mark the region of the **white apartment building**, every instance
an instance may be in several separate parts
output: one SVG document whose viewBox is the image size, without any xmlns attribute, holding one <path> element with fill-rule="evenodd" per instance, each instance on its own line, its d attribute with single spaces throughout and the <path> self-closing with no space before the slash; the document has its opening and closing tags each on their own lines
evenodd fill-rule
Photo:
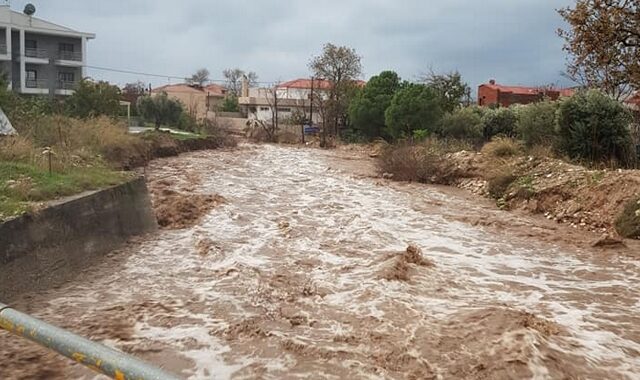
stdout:
<svg viewBox="0 0 640 380">
<path fill-rule="evenodd" d="M 85 77 L 85 70 L 87 62 L 87 41 L 94 38 L 96 34 L 81 32 L 22 13 L 11 10 L 9 5 L 0 5 L 0 70 L 6 77 L 12 90 L 23 94 L 46 95 L 69 95 L 73 93 L 73 89 L 78 81 Z"/>
</svg>

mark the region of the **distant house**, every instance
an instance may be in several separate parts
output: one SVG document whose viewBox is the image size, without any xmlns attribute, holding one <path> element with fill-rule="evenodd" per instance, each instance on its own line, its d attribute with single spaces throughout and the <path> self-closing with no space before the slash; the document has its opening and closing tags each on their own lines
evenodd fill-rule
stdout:
<svg viewBox="0 0 640 380">
<path fill-rule="evenodd" d="M 85 69 L 87 62 L 87 41 L 96 37 L 94 34 L 77 31 L 33 16 L 11 10 L 9 5 L 0 5 L 0 70 L 8 79 L 10 88 L 14 91 L 25 94 L 46 95 L 70 95 L 79 80 L 85 77 Z"/>
<path fill-rule="evenodd" d="M 151 90 L 151 96 L 162 93 L 166 93 L 169 97 L 180 101 L 187 112 L 198 120 L 202 120 L 208 117 L 210 112 L 215 112 L 218 106 L 220 105 L 227 93 L 227 88 L 216 84 L 211 84 L 206 86 L 202 86 L 182 83 L 184 84 L 175 84 L 162 86 Z"/>
<path fill-rule="evenodd" d="M 313 122 L 318 123 L 322 121 L 320 113 L 315 103 L 312 110 L 311 104 L 312 94 L 315 99 L 327 97 L 329 91 L 332 87 L 332 83 L 327 80 L 303 78 L 300 78 L 281 83 L 275 88 L 275 94 L 277 97 L 278 120 L 286 120 L 296 113 L 303 115 L 308 118 L 313 111 Z M 274 96 L 273 89 L 261 88 L 248 88 L 248 84 L 243 83 L 243 90 L 242 95 L 239 99 L 239 103 L 249 119 L 250 118 L 266 121 L 273 119 Z M 357 80 L 356 85 L 363 86 L 366 82 Z"/>
<path fill-rule="evenodd" d="M 636 113 L 640 113 L 640 92 L 636 92 L 624 101 L 625 104 Z"/>
<path fill-rule="evenodd" d="M 545 98 L 556 100 L 561 97 L 573 95 L 575 91 L 569 88 L 561 89 L 546 87 L 535 87 L 509 86 L 498 84 L 494 80 L 490 80 L 488 83 L 482 84 L 478 87 L 478 105 L 482 106 L 499 105 L 505 107 L 515 104 L 527 104 L 540 101 Z"/>
</svg>

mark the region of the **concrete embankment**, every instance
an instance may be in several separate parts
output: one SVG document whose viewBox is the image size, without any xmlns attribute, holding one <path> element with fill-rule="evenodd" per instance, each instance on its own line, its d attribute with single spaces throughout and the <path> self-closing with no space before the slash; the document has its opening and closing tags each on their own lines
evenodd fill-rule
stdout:
<svg viewBox="0 0 640 380">
<path fill-rule="evenodd" d="M 121 245 L 130 237 L 155 230 L 157 226 L 151 205 L 144 178 L 139 177 L 126 183 L 103 190 L 89 192 L 54 202 L 48 207 L 33 214 L 27 214 L 0 224 L 0 299 L 6 302 L 20 293 L 42 289 L 58 285 L 70 279 L 82 269 L 93 264 L 96 259 Z"/>
</svg>

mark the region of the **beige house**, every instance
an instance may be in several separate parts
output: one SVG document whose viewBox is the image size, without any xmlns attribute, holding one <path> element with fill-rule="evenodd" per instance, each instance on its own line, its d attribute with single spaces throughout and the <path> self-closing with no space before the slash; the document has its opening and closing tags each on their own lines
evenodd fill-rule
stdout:
<svg viewBox="0 0 640 380">
<path fill-rule="evenodd" d="M 165 92 L 170 98 L 179 100 L 183 105 L 185 110 L 192 116 L 201 121 L 209 116 L 211 112 L 215 112 L 218 106 L 220 105 L 227 93 L 227 89 L 219 85 L 213 84 L 205 86 L 201 86 L 188 84 L 175 84 L 162 86 L 151 90 L 152 96 Z"/>
</svg>

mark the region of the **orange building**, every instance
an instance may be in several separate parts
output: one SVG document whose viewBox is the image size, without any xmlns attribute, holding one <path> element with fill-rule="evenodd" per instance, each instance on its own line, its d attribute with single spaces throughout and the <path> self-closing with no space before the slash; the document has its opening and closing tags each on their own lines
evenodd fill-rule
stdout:
<svg viewBox="0 0 640 380">
<path fill-rule="evenodd" d="M 540 101 L 546 97 L 555 100 L 561 97 L 573 95 L 574 89 L 560 89 L 545 87 L 537 87 L 509 86 L 497 84 L 494 80 L 490 80 L 489 83 L 481 84 L 478 88 L 478 105 L 482 106 L 499 105 L 505 107 L 515 104 L 528 104 Z"/>
</svg>

